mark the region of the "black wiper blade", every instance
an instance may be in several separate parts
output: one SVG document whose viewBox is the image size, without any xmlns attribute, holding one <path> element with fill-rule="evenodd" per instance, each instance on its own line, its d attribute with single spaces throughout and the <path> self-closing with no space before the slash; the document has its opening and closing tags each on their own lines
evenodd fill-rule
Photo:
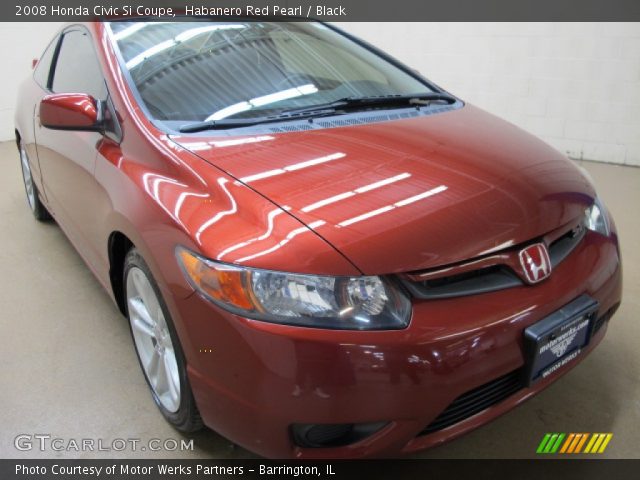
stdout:
<svg viewBox="0 0 640 480">
<path fill-rule="evenodd" d="M 456 98 L 449 94 L 441 92 L 434 92 L 432 93 L 405 95 L 365 96 L 355 97 L 345 97 L 332 102 L 282 111 L 281 114 L 289 114 L 287 115 L 310 113 L 330 109 L 337 110 L 344 109 L 344 110 L 369 107 L 394 105 L 427 106 L 435 102 L 443 102 L 451 104 L 456 102 Z"/>
<path fill-rule="evenodd" d="M 212 120 L 183 125 L 178 129 L 182 133 L 193 133 L 208 130 L 225 129 L 229 129 L 246 127 L 268 123 L 275 123 L 289 120 L 293 120 L 330 115 L 336 112 L 332 109 L 320 109 L 314 108 L 312 112 L 282 112 L 276 115 L 255 117 L 249 118 Z"/>
<path fill-rule="evenodd" d="M 256 125 L 262 123 L 264 123 L 275 120 L 265 117 L 253 117 L 255 118 L 239 119 L 226 119 L 203 121 L 184 125 L 179 128 L 179 131 L 183 133 L 193 133 L 208 130 L 238 128 Z"/>
<path fill-rule="evenodd" d="M 348 97 L 331 102 L 294 109 L 284 110 L 275 115 L 248 118 L 211 120 L 183 125 L 178 130 L 182 133 L 193 133 L 208 130 L 241 128 L 268 123 L 275 123 L 283 121 L 332 115 L 341 110 L 346 111 L 361 108 L 396 105 L 401 106 L 406 105 L 419 107 L 429 105 L 434 102 L 444 102 L 450 104 L 456 102 L 456 98 L 446 93 L 435 92 L 425 94 Z"/>
</svg>

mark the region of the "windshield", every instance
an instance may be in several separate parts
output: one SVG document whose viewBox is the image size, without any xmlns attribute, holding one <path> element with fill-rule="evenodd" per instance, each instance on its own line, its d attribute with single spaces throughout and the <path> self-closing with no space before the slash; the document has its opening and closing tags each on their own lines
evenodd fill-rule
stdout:
<svg viewBox="0 0 640 480">
<path fill-rule="evenodd" d="M 246 119 L 270 115 L 295 108 L 302 108 L 350 97 L 423 94 L 433 92 L 427 85 L 365 48 L 319 23 L 311 22 L 246 22 L 110 22 L 113 37 L 140 97 L 152 117 L 164 121 L 194 122 L 228 119 Z"/>
</svg>

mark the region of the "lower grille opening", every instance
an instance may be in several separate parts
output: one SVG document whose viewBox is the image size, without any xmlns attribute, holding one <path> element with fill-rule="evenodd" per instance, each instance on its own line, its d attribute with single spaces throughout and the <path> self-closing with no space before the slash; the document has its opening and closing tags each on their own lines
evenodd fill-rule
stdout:
<svg viewBox="0 0 640 480">
<path fill-rule="evenodd" d="M 433 421 L 423 430 L 418 435 L 426 435 L 446 428 L 464 420 L 504 400 L 524 387 L 523 378 L 523 370 L 520 368 L 470 391 L 462 395 L 455 400 Z"/>
<path fill-rule="evenodd" d="M 503 401 L 525 387 L 523 367 L 509 373 L 467 392 L 456 399 L 434 420 L 417 435 L 427 435 L 447 428 L 471 417 L 482 411 Z M 349 445 L 365 438 L 383 428 L 388 423 L 382 422 L 361 424 L 295 424 L 290 427 L 295 444 L 301 447 L 310 448 L 336 447 Z M 595 320 L 592 329 L 592 335 L 596 332 L 611 318 L 620 305 L 616 304 Z"/>
<path fill-rule="evenodd" d="M 351 424 L 292 424 L 291 431 L 294 443 L 301 447 L 310 448 L 337 447 L 349 445 L 361 440 L 369 436 L 383 428 L 388 422 L 377 422 L 373 423 Z"/>
<path fill-rule="evenodd" d="M 470 391 L 462 395 L 455 400 L 434 420 L 417 435 L 426 435 L 444 429 L 464 420 L 486 409 L 503 401 L 524 387 L 524 369 L 520 368 Z M 601 329 L 617 310 L 620 304 L 619 303 L 610 308 L 593 322 L 591 336 Z"/>
</svg>

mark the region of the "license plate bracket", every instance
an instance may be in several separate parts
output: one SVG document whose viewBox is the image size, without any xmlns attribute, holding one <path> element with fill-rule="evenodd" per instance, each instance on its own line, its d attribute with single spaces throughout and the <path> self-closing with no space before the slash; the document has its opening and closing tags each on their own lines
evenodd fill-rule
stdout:
<svg viewBox="0 0 640 480">
<path fill-rule="evenodd" d="M 524 341 L 527 358 L 526 379 L 529 386 L 546 377 L 578 356 L 590 340 L 591 326 L 598 309 L 598 302 L 590 296 L 584 294 L 555 312 L 525 329 L 524 334 Z"/>
</svg>

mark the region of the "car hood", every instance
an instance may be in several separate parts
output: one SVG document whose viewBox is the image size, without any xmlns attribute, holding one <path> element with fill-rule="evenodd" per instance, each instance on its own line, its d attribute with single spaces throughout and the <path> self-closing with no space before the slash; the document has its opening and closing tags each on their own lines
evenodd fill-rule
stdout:
<svg viewBox="0 0 640 480">
<path fill-rule="evenodd" d="M 208 135 L 173 137 L 174 141 L 247 185 L 296 217 L 341 252 L 365 274 L 381 274 L 421 270 L 458 262 L 532 240 L 578 217 L 592 201 L 595 193 L 591 184 L 573 163 L 541 141 L 512 125 L 473 106 L 467 105 L 461 109 L 424 117 L 364 125 L 277 134 L 266 133 L 252 136 L 221 137 L 215 132 Z"/>
</svg>

